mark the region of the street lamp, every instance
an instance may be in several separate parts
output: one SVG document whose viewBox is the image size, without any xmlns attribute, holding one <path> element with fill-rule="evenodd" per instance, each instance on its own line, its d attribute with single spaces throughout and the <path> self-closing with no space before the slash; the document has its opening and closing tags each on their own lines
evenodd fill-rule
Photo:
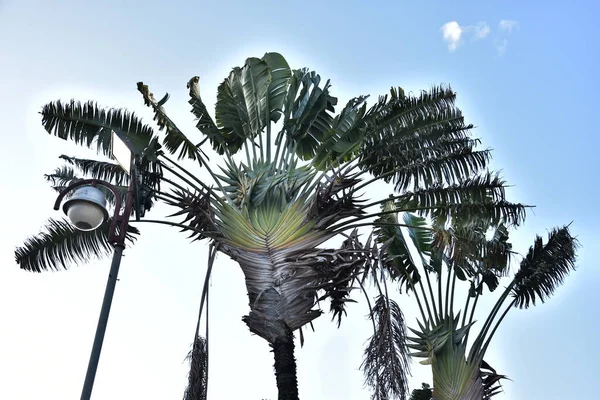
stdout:
<svg viewBox="0 0 600 400">
<path fill-rule="evenodd" d="M 54 209 L 59 210 L 62 201 L 66 195 L 76 189 L 75 193 L 64 203 L 63 210 L 76 229 L 83 231 L 91 231 L 96 229 L 108 220 L 109 215 L 106 206 L 106 198 L 98 186 L 102 186 L 111 191 L 115 199 L 114 213 L 109 228 L 108 241 L 114 246 L 114 252 L 94 340 L 80 400 L 86 400 L 90 399 L 106 329 L 122 256 L 125 245 L 126 234 L 133 205 L 136 180 L 135 174 L 130 174 L 135 165 L 131 161 L 131 152 L 123 151 L 124 142 L 113 132 L 112 142 L 113 146 L 113 155 L 122 166 L 124 161 L 129 163 L 125 169 L 130 175 L 128 191 L 125 197 L 125 205 L 121 213 L 122 203 L 121 196 L 112 184 L 98 179 L 87 179 L 79 181 L 65 188 L 59 195 L 55 202 Z M 118 147 L 120 152 L 115 151 Z"/>
<path fill-rule="evenodd" d="M 104 195 L 100 190 L 93 186 L 85 186 L 78 189 L 70 199 L 66 201 L 63 206 L 63 210 L 73 225 L 78 229 L 84 231 L 92 231 L 99 227 L 104 221 L 108 219 L 108 212 L 106 209 L 106 200 Z"/>
</svg>

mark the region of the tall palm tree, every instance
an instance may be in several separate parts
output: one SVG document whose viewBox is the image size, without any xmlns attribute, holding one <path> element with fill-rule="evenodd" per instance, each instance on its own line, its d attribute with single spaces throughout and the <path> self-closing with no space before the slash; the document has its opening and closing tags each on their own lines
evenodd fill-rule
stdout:
<svg viewBox="0 0 600 400">
<path fill-rule="evenodd" d="M 113 130 L 131 143 L 142 183 L 138 197 L 139 211 L 145 212 L 158 200 L 177 209 L 172 216 L 181 220 L 141 220 L 180 227 L 195 239 L 207 239 L 210 244 L 209 274 L 217 251 L 227 255 L 239 264 L 245 276 L 250 311 L 243 319 L 251 331 L 266 340 L 273 349 L 279 400 L 298 399 L 293 332 L 298 331 L 303 342 L 302 328 L 322 314 L 316 303 L 329 298 L 334 319 L 340 324 L 353 285 L 361 271 L 377 261 L 386 249 L 369 238 L 360 242 L 358 229 L 372 227 L 375 219 L 383 214 L 376 207 L 389 201 L 387 197 L 371 200 L 364 197 L 365 188 L 379 180 L 393 185 L 391 199 L 401 205 L 396 210 L 469 220 L 475 217 L 493 223 L 517 224 L 523 219 L 525 206 L 506 201 L 501 182 L 475 178 L 485 173 L 490 150 L 477 150 L 479 140 L 471 138 L 472 125 L 466 124 L 460 110 L 455 105 L 456 92 L 439 86 L 414 96 L 396 87 L 367 109 L 365 95 L 350 99 L 337 115 L 333 113 L 338 100 L 330 94 L 330 84 L 308 69 L 291 69 L 279 53 L 267 53 L 261 58 L 248 58 L 243 66 L 234 68 L 218 88 L 214 120 L 200 96 L 198 76 L 188 81 L 189 99 L 202 139 L 194 141 L 183 133 L 167 115 L 164 108 L 168 95 L 157 101 L 146 85 L 137 83 L 146 105 L 152 108 L 159 130 L 163 132 L 162 147 L 152 128 L 144 124 L 133 114 L 117 109 L 102 109 L 92 102 L 51 102 L 42 109 L 43 126 L 49 133 L 98 150 L 101 155 L 110 155 L 109 138 Z M 107 252 L 106 226 L 93 233 L 80 233 L 61 221 L 49 223 L 48 231 L 28 240 L 15 254 L 21 268 L 32 271 L 57 269 Z M 124 186 L 129 178 L 115 163 L 63 157 L 67 164 L 46 177 L 58 190 L 84 175 L 106 179 Z M 197 328 L 192 361 L 195 366 L 187 392 L 188 398 L 205 398 L 207 347 Z M 377 392 L 402 397 L 406 396 L 404 349 L 396 346 L 390 364 L 395 379 L 378 380 Z M 207 172 L 214 182 L 209 186 L 183 163 L 186 159 Z M 218 169 L 209 161 L 205 150 L 222 156 Z M 208 293 L 204 286 L 200 316 Z M 341 245 L 334 248 L 331 242 L 340 237 Z M 132 240 L 139 233 L 135 227 L 130 230 Z M 389 321 L 391 312 L 379 314 Z"/>
<path fill-rule="evenodd" d="M 414 391 L 411 398 L 445 400 L 488 400 L 501 390 L 500 381 L 506 377 L 497 373 L 483 358 L 500 324 L 512 308 L 528 308 L 538 301 L 544 303 L 575 267 L 577 240 L 570 234 L 568 226 L 552 229 L 545 244 L 539 236 L 520 263 L 519 267 L 491 310 L 472 343 L 468 343 L 469 335 L 476 327 L 474 316 L 478 301 L 486 289 L 491 293 L 498 288 L 501 279 L 510 275 L 510 261 L 514 256 L 505 224 L 491 225 L 486 221 L 455 219 L 449 222 L 445 216 L 433 214 L 430 225 L 424 217 L 401 211 L 405 227 L 398 226 L 396 212 L 382 215 L 376 222 L 377 240 L 387 246 L 387 251 L 370 274 L 377 282 L 387 279 L 400 284 L 415 300 L 420 311 L 417 327 L 409 328 L 414 337 L 402 337 L 403 344 L 414 351 L 411 356 L 424 359 L 420 364 L 431 365 L 433 376 L 433 390 L 427 386 Z M 368 378 L 389 379 L 387 370 L 383 370 L 383 378 L 376 373 L 381 372 L 381 359 L 386 357 L 380 344 L 389 342 L 377 336 L 377 331 L 365 352 L 364 368 Z M 457 283 L 467 289 L 464 307 L 459 309 Z M 390 200 L 382 209 L 392 211 L 404 208 L 402 204 Z M 487 176 L 488 185 L 495 181 L 498 177 Z M 380 302 L 391 302 L 386 296 Z M 400 326 L 397 331 L 404 332 L 404 327 Z M 396 319 L 401 326 L 405 323 Z"/>
</svg>

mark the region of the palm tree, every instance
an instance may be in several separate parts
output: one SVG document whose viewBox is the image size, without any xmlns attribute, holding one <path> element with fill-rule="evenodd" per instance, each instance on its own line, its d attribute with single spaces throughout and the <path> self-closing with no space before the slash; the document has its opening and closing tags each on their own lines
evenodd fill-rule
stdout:
<svg viewBox="0 0 600 400">
<path fill-rule="evenodd" d="M 501 279 L 510 275 L 510 261 L 514 256 L 505 224 L 491 225 L 486 221 L 455 219 L 450 221 L 444 216 L 433 213 L 430 224 L 421 216 L 401 211 L 405 227 L 398 226 L 396 212 L 382 215 L 376 222 L 378 241 L 386 246 L 387 252 L 369 273 L 377 283 L 387 280 L 399 283 L 400 287 L 411 293 L 419 308 L 421 321 L 417 320 L 417 327 L 409 328 L 414 337 L 404 337 L 404 321 L 396 317 L 402 344 L 415 351 L 410 355 L 423 359 L 420 364 L 431 365 L 433 376 L 433 391 L 428 387 L 414 391 L 411 398 L 443 400 L 477 400 L 490 399 L 501 390 L 500 381 L 506 377 L 497 373 L 483 358 L 499 326 L 512 308 L 528 308 L 538 301 L 543 303 L 556 289 L 575 266 L 577 240 L 571 236 L 568 226 L 552 229 L 545 244 L 539 235 L 487 317 L 472 343 L 468 343 L 469 335 L 475 326 L 474 315 L 478 302 L 486 287 L 490 293 L 498 289 Z M 381 359 L 385 359 L 385 349 L 380 343 L 388 344 L 389 338 L 380 339 L 376 331 L 365 352 L 364 368 L 368 379 L 394 379 L 387 369 L 381 369 Z M 459 310 L 457 282 L 462 282 L 467 290 L 464 307 Z M 390 200 L 382 209 L 390 211 L 402 209 L 403 205 Z M 371 313 L 377 316 L 379 303 L 389 302 L 393 311 L 394 303 L 383 295 Z M 485 179 L 489 186 L 497 177 L 489 176 Z"/>
<path fill-rule="evenodd" d="M 188 82 L 190 101 L 203 140 L 189 139 L 167 115 L 164 108 L 168 95 L 157 101 L 146 85 L 137 83 L 146 105 L 152 108 L 159 130 L 163 132 L 162 147 L 152 128 L 143 124 L 134 114 L 118 109 L 102 109 L 92 102 L 51 102 L 42 109 L 43 126 L 51 134 L 96 149 L 101 155 L 110 156 L 109 137 L 114 130 L 132 145 L 142 186 L 137 201 L 141 214 L 158 201 L 177 209 L 171 216 L 181 220 L 139 220 L 179 227 L 198 240 L 206 239 L 210 244 L 208 278 L 217 251 L 234 259 L 244 272 L 250 310 L 243 318 L 251 332 L 265 339 L 274 351 L 275 371 L 280 400 L 298 399 L 293 332 L 298 331 L 303 342 L 302 328 L 322 314 L 316 303 L 329 298 L 333 315 L 339 325 L 356 278 L 387 251 L 369 238 L 361 243 L 358 229 L 372 227 L 375 219 L 389 212 L 378 212 L 377 207 L 388 202 L 388 197 L 369 201 L 362 192 L 376 181 L 394 184 L 391 199 L 399 205 L 394 211 L 408 211 L 441 217 L 484 220 L 491 224 L 517 224 L 523 219 L 525 206 L 506 201 L 501 182 L 475 178 L 485 173 L 490 150 L 476 150 L 479 141 L 470 137 L 471 125 L 465 123 L 461 112 L 455 105 L 456 93 L 449 88 L 436 87 L 415 96 L 395 87 L 367 110 L 365 95 L 351 99 L 337 115 L 333 113 L 338 100 L 329 93 L 329 81 L 322 85 L 320 76 L 307 69 L 291 69 L 279 53 L 267 53 L 261 58 L 248 58 L 243 66 L 234 68 L 218 88 L 214 121 L 200 95 L 198 76 Z M 51 222 L 47 231 L 31 239 L 15 252 L 21 268 L 31 271 L 64 268 L 69 264 L 107 253 L 106 229 L 84 235 L 63 222 Z M 57 190 L 85 175 L 105 179 L 122 186 L 130 179 L 116 163 L 63 157 L 67 164 L 46 177 Z M 186 397 L 205 398 L 208 348 L 197 327 L 191 357 L 193 366 Z M 378 392 L 402 397 L 406 396 L 404 349 L 396 346 L 391 360 L 394 380 L 378 381 Z M 182 163 L 186 160 L 208 173 L 214 181 L 210 187 Z M 402 313 L 383 304 L 379 311 L 383 320 Z M 216 170 L 204 150 L 217 153 L 223 161 Z M 202 294 L 200 317 L 209 292 L 206 284 Z M 340 247 L 331 245 L 334 238 L 340 238 Z M 130 228 L 132 241 L 139 231 Z"/>
</svg>

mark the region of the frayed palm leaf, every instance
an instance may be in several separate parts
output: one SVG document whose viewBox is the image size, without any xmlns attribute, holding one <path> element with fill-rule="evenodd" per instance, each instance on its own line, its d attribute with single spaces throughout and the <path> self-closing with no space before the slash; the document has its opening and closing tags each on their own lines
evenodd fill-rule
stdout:
<svg viewBox="0 0 600 400">
<path fill-rule="evenodd" d="M 515 276 L 515 285 L 512 292 L 516 307 L 527 308 L 531 305 L 535 305 L 536 298 L 543 303 L 546 299 L 552 295 L 556 289 L 570 272 L 575 269 L 576 251 L 578 244 L 577 240 L 571 235 L 567 226 L 560 228 L 555 228 L 548 234 L 548 242 L 544 244 L 542 238 L 537 236 L 534 245 L 530 248 L 528 253 L 521 263 L 520 268 Z"/>
<path fill-rule="evenodd" d="M 82 174 L 90 177 L 96 179 L 107 181 L 115 185 L 122 186 L 127 186 L 129 183 L 129 175 L 119 164 L 115 163 L 99 161 L 97 160 L 83 159 L 62 155 L 59 157 L 67 162 L 67 163 L 76 167 L 80 170 Z"/>
<path fill-rule="evenodd" d="M 23 245 L 15 250 L 15 258 L 21 269 L 33 272 L 52 270 L 66 269 L 72 264 L 86 262 L 93 258 L 101 258 L 110 254 L 113 248 L 108 239 L 109 230 L 112 220 L 110 218 L 94 231 L 79 231 L 65 219 L 59 220 L 50 219 L 46 224 L 45 231 L 34 237 L 27 239 Z M 139 230 L 129 225 L 126 237 L 130 243 L 134 242 L 135 236 L 139 234 Z"/>
<path fill-rule="evenodd" d="M 361 366 L 365 374 L 366 382 L 374 391 L 372 399 L 382 398 L 383 399 L 396 398 L 404 400 L 408 394 L 407 377 L 409 373 L 409 358 L 406 343 L 406 329 L 402 313 L 396 302 L 381 294 L 376 300 L 371 316 L 375 324 L 376 329 L 364 354 L 364 360 Z"/>
<path fill-rule="evenodd" d="M 60 193 L 68 187 L 68 186 L 78 182 L 84 178 L 78 176 L 73 168 L 67 165 L 55 169 L 53 173 L 44 175 L 44 179 L 52 185 L 52 189 Z M 104 186 L 98 186 L 98 188 L 104 195 L 108 204 L 115 206 L 115 197 L 114 193 Z M 127 194 L 128 187 L 124 186 L 114 185 L 115 190 L 121 199 L 124 199 Z"/>
<path fill-rule="evenodd" d="M 197 336 L 194 342 L 192 349 L 186 358 L 190 363 L 190 370 L 188 374 L 188 385 L 185 390 L 183 400 L 207 400 L 208 368 L 208 357 L 207 340 L 200 336 Z"/>
<path fill-rule="evenodd" d="M 153 94 L 143 82 L 138 82 L 137 87 L 144 98 L 144 103 L 153 109 L 154 113 L 154 118 L 160 130 L 165 130 L 166 134 L 163 140 L 163 144 L 170 153 L 174 154 L 180 149 L 177 159 L 189 158 L 187 159 L 196 160 L 202 165 L 205 160 L 206 156 L 175 124 L 166 114 L 163 106 L 169 98 L 168 92 L 160 101 L 156 101 Z"/>
</svg>

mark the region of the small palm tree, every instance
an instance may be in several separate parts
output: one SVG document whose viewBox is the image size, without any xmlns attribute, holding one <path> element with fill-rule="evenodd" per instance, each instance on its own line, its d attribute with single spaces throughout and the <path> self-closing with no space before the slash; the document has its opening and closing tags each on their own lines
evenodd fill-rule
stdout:
<svg viewBox="0 0 600 400">
<path fill-rule="evenodd" d="M 414 391 L 411 398 L 445 400 L 488 400 L 500 391 L 500 381 L 506 377 L 497 373 L 483 358 L 500 324 L 512 308 L 527 308 L 550 297 L 575 266 L 577 242 L 571 235 L 567 226 L 551 230 L 546 243 L 538 236 L 487 317 L 469 348 L 469 335 L 475 328 L 474 314 L 479 300 L 486 287 L 490 293 L 498 289 L 501 279 L 509 275 L 510 259 L 514 256 L 505 224 L 489 225 L 486 221 L 455 219 L 449 222 L 445 216 L 433 215 L 429 225 L 425 218 L 411 213 L 402 212 L 404 227 L 398 226 L 396 213 L 387 213 L 376 221 L 378 241 L 386 245 L 387 251 L 371 274 L 376 282 L 388 280 L 399 283 L 400 287 L 411 293 L 419 308 L 421 320 L 417 320 L 417 327 L 408 328 L 415 336 L 400 339 L 405 346 L 413 350 L 412 356 L 422 358 L 421 364 L 431 365 L 433 376 L 433 390 L 428 387 Z M 380 343 L 390 339 L 381 339 L 376 332 L 365 352 L 365 371 L 369 379 L 393 379 L 386 369 L 380 370 L 386 355 Z M 464 282 L 468 288 L 463 309 L 459 309 L 457 283 Z M 376 316 L 378 304 L 388 302 L 394 311 L 394 303 L 384 295 L 371 312 Z M 383 206 L 384 210 L 395 211 L 400 204 L 391 201 Z M 399 332 L 404 333 L 404 322 L 396 317 Z M 488 185 L 497 178 L 488 177 Z"/>
<path fill-rule="evenodd" d="M 167 115 L 164 108 L 168 95 L 157 101 L 146 84 L 137 84 L 146 104 L 153 110 L 159 130 L 163 131 L 162 147 L 153 130 L 130 113 L 117 109 L 102 110 L 95 103 L 53 102 L 42 109 L 43 126 L 49 133 L 98 150 L 99 154 L 110 155 L 109 138 L 113 130 L 131 143 L 141 183 L 137 197 L 138 211 L 143 215 L 157 200 L 178 210 L 171 216 L 182 220 L 140 220 L 179 227 L 196 239 L 207 239 L 211 245 L 207 279 L 218 251 L 238 262 L 245 276 L 250 311 L 243 319 L 251 331 L 266 340 L 273 348 L 279 399 L 298 399 L 293 332 L 298 331 L 303 342 L 302 328 L 323 313 L 315 304 L 329 298 L 333 315 L 339 324 L 358 274 L 386 253 L 388 246 L 380 246 L 369 238 L 361 243 L 358 229 L 372 227 L 375 219 L 390 212 L 376 209 L 389 201 L 387 197 L 369 201 L 362 191 L 379 180 L 393 185 L 394 212 L 404 211 L 468 221 L 476 217 L 491 224 L 517 224 L 523 219 L 525 206 L 506 201 L 500 180 L 483 179 L 490 150 L 475 150 L 478 145 L 455 102 L 456 94 L 449 88 L 437 87 L 413 97 L 396 87 L 367 109 L 365 96 L 353 97 L 336 116 L 333 108 L 338 102 L 317 74 L 306 69 L 292 70 L 280 53 L 266 53 L 262 58 L 248 58 L 243 66 L 234 68 L 218 89 L 214 121 L 201 98 L 197 76 L 188 82 L 190 101 L 203 140 L 190 140 Z M 79 233 L 63 221 L 53 221 L 46 232 L 29 240 L 15 254 L 21 268 L 32 271 L 55 269 L 105 254 L 110 248 L 106 240 L 106 226 L 93 233 Z M 65 165 L 46 177 L 59 190 L 83 175 L 105 179 L 122 186 L 130 179 L 116 163 L 64 157 Z M 191 357 L 193 366 L 186 398 L 206 398 L 207 347 L 197 328 Z M 404 348 L 393 347 L 394 357 L 390 361 L 394 379 L 378 380 L 377 392 L 404 397 L 406 393 Z M 210 187 L 183 164 L 185 160 L 206 171 L 214 180 Z M 402 313 L 385 303 L 378 310 L 383 320 Z M 209 161 L 203 147 L 207 142 L 221 158 L 220 166 Z M 209 291 L 206 284 L 202 295 L 201 310 Z M 330 240 L 341 237 L 341 246 L 333 247 Z M 132 241 L 139 231 L 132 227 L 130 233 Z"/>
</svg>

